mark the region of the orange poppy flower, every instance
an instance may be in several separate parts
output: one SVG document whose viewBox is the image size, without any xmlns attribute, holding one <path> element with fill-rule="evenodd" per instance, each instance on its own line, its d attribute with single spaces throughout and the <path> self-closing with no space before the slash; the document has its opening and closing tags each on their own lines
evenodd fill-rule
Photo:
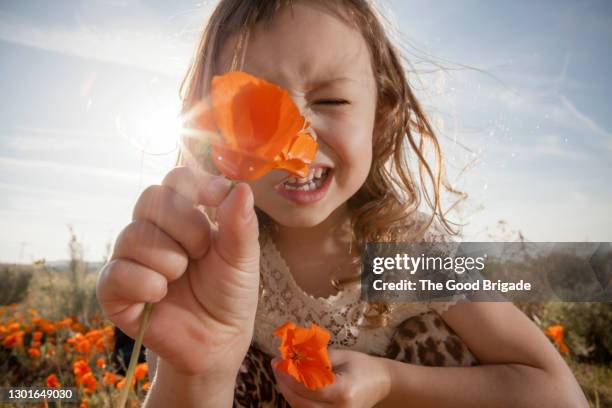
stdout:
<svg viewBox="0 0 612 408">
<path fill-rule="evenodd" d="M 46 379 L 46 385 L 51 388 L 57 388 L 61 386 L 61 384 L 56 374 L 50 374 Z"/>
<path fill-rule="evenodd" d="M 126 378 L 122 378 L 121 380 L 117 382 L 116 387 L 117 389 L 122 390 L 125 386 L 126 382 Z M 136 378 L 132 378 L 131 384 L 131 388 L 134 388 L 136 382 Z"/>
<path fill-rule="evenodd" d="M 48 321 L 43 320 L 39 325 L 40 329 L 44 332 L 48 334 L 53 333 L 55 330 L 55 325 L 52 323 Z"/>
<path fill-rule="evenodd" d="M 142 384 L 141 389 L 145 391 L 148 391 L 149 390 L 151 386 L 151 382 L 146 382 Z"/>
<path fill-rule="evenodd" d="M 101 357 L 96 360 L 96 365 L 101 368 L 105 368 L 106 365 L 105 360 L 103 357 Z"/>
<path fill-rule="evenodd" d="M 34 341 L 40 341 L 42 339 L 43 333 L 40 331 L 35 331 L 34 333 L 33 331 L 32 337 Z"/>
<path fill-rule="evenodd" d="M 94 392 L 95 392 L 97 385 L 97 380 L 93 374 L 91 373 L 93 372 L 87 372 L 83 376 L 82 375 L 81 382 L 84 386 L 85 392 L 90 394 Z"/>
<path fill-rule="evenodd" d="M 206 103 L 199 104 L 193 112 L 198 128 L 214 133 L 210 140 L 212 159 L 217 168 L 231 180 L 253 180 L 273 169 L 284 169 L 299 177 L 305 177 L 308 172 L 308 166 L 314 158 L 318 147 L 315 134 L 291 98 L 288 92 L 278 86 L 240 71 L 233 71 L 220 76 L 213 77 L 211 85 L 212 108 Z"/>
<path fill-rule="evenodd" d="M 564 339 L 564 327 L 561 325 L 554 325 L 548 327 L 545 332 L 546 335 L 552 339 L 559 349 L 560 352 L 564 353 L 568 353 L 570 348 L 565 344 Z"/>
<path fill-rule="evenodd" d="M 19 330 L 21 326 L 20 323 L 10 323 L 7 327 L 8 331 L 10 332 L 14 332 Z"/>
<path fill-rule="evenodd" d="M 317 389 L 334 382 L 335 377 L 328 354 L 327 345 L 330 339 L 330 333 L 314 323 L 308 328 L 297 327 L 294 323 L 288 322 L 274 330 L 274 335 L 281 338 L 279 349 L 282 358 L 276 365 L 277 369 L 290 375 L 310 389 Z"/>
<path fill-rule="evenodd" d="M 25 332 L 19 330 L 13 333 L 12 333 L 4 338 L 3 343 L 4 346 L 8 348 L 15 347 L 22 347 L 23 345 L 23 338 L 25 334 Z"/>
<path fill-rule="evenodd" d="M 70 317 L 68 317 L 56 323 L 58 328 L 66 327 L 70 327 L 72 323 L 72 318 Z"/>
<path fill-rule="evenodd" d="M 28 353 L 31 357 L 36 358 L 40 357 L 41 353 L 39 349 L 34 347 L 32 347 L 28 349 Z"/>
<path fill-rule="evenodd" d="M 78 359 L 74 361 L 73 366 L 73 371 L 77 380 L 77 384 L 81 384 L 81 378 L 87 373 L 91 371 L 90 367 L 88 365 L 87 361 L 83 359 Z"/>
<path fill-rule="evenodd" d="M 141 363 L 137 365 L 136 364 L 135 373 L 135 378 L 139 380 L 143 380 L 147 374 L 148 372 L 148 363 L 144 362 L 146 363 Z"/>
<path fill-rule="evenodd" d="M 103 379 L 103 383 L 106 385 L 114 385 L 119 380 L 118 376 L 115 373 L 107 371 L 104 374 Z"/>
</svg>

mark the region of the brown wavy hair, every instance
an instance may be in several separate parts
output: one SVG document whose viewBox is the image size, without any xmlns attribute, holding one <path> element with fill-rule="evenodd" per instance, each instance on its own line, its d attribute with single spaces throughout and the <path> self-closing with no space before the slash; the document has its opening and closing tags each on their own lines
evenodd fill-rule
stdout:
<svg viewBox="0 0 612 408">
<path fill-rule="evenodd" d="M 348 201 L 353 236 L 351 246 L 357 254 L 365 243 L 411 241 L 421 239 L 436 218 L 449 235 L 456 235 L 454 224 L 448 221 L 441 205 L 441 193 L 443 189 L 460 196 L 459 201 L 466 196 L 452 188 L 445 179 L 442 154 L 438 139 L 423 109 L 413 93 L 399 52 L 390 39 L 383 24 L 385 20 L 370 0 L 310 0 L 308 4 L 316 4 L 326 8 L 360 31 L 368 45 L 377 87 L 378 100 L 375 121 L 375 142 L 373 146 L 373 161 L 365 183 Z M 250 31 L 257 24 L 270 22 L 282 7 L 290 7 L 299 0 L 220 0 L 208 20 L 191 64 L 181 85 L 182 113 L 187 117 L 196 103 L 207 96 L 212 75 L 221 74 L 216 71 L 221 48 L 230 36 L 236 36 L 237 43 L 229 70 L 239 69 L 243 64 Z M 370 312 L 365 315 L 372 326 L 384 325 L 389 309 L 384 303 L 372 303 Z M 260 227 L 260 238 L 265 239 L 273 222 L 262 210 L 256 209 Z M 198 164 L 213 174 L 219 174 L 208 156 L 198 157 Z M 179 151 L 177 165 L 186 164 L 185 155 L 194 148 L 193 141 L 186 140 L 184 145 L 185 151 Z M 417 222 L 418 211 L 423 198 L 431 212 L 425 221 Z M 331 280 L 337 287 L 355 280 L 356 278 L 340 282 Z M 354 267 L 360 262 L 360 257 L 354 257 Z M 207 209 L 207 213 L 214 218 L 214 210 Z M 411 169 L 412 161 L 416 162 L 416 169 Z"/>
</svg>

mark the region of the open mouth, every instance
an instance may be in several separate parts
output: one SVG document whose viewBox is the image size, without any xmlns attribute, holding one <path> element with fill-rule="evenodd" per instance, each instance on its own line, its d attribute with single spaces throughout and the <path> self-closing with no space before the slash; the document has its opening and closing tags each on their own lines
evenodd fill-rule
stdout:
<svg viewBox="0 0 612 408">
<path fill-rule="evenodd" d="M 308 176 L 303 178 L 289 177 L 282 182 L 275 186 L 275 190 L 284 197 L 299 204 L 305 204 L 317 201 L 324 197 L 333 176 L 333 168 L 321 165 L 316 165 L 311 167 Z"/>
</svg>

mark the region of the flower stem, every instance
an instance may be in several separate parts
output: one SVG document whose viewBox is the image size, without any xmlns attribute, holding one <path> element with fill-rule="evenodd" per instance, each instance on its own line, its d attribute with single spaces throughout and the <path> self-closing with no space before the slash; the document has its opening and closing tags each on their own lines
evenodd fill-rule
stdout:
<svg viewBox="0 0 612 408">
<path fill-rule="evenodd" d="M 231 193 L 236 184 L 238 184 L 238 181 L 236 180 L 230 180 L 230 186 L 228 191 L 226 195 L 226 198 Z"/>
<path fill-rule="evenodd" d="M 128 398 L 131 388 L 132 378 L 134 377 L 136 365 L 137 365 L 143 338 L 147 323 L 154 305 L 151 303 L 145 303 L 138 332 L 136 337 L 131 356 L 125 380 L 125 384 L 122 390 L 119 400 L 117 404 L 117 408 L 124 408 Z"/>
</svg>

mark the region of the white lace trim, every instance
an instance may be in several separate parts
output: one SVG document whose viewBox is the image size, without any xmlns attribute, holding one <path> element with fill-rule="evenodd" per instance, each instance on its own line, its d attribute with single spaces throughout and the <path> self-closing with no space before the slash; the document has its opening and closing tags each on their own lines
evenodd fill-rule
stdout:
<svg viewBox="0 0 612 408">
<path fill-rule="evenodd" d="M 387 326 L 372 329 L 361 327 L 368 304 L 360 299 L 361 282 L 355 282 L 336 294 L 325 298 L 315 297 L 307 293 L 298 285 L 290 272 L 289 267 L 272 241 L 268 239 L 261 250 L 261 274 L 260 295 L 257 310 L 253 342 L 263 351 L 271 355 L 277 355 L 278 340 L 273 334 L 274 329 L 290 320 L 300 326 L 308 326 L 313 322 L 329 330 L 331 334 L 330 345 L 371 354 L 384 354 L 397 325 L 407 318 L 432 310 L 440 314 L 456 303 L 455 299 L 449 302 L 420 302 L 400 303 L 392 306 Z M 432 242 L 443 242 L 442 236 L 429 233 L 424 240 Z"/>
</svg>

